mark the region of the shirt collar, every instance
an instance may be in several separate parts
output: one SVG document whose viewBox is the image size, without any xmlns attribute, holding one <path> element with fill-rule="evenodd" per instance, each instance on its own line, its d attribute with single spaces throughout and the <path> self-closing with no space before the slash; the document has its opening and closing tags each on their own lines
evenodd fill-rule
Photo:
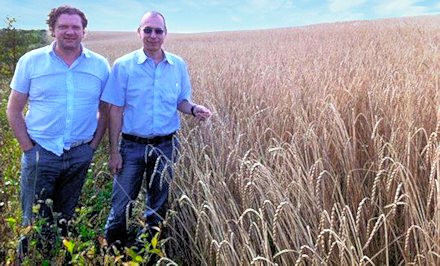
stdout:
<svg viewBox="0 0 440 266">
<path fill-rule="evenodd" d="M 174 64 L 174 60 L 173 59 L 171 55 L 170 57 L 170 54 L 164 51 L 165 56 L 165 60 L 170 64 L 172 65 Z"/>
<path fill-rule="evenodd" d="M 142 48 L 136 51 L 137 63 L 139 64 L 143 64 L 147 59 L 148 61 L 148 57 L 144 52 Z M 168 52 L 164 51 L 163 50 L 164 56 L 164 61 L 165 61 L 172 65 L 174 64 L 173 58 L 170 56 Z"/>
</svg>

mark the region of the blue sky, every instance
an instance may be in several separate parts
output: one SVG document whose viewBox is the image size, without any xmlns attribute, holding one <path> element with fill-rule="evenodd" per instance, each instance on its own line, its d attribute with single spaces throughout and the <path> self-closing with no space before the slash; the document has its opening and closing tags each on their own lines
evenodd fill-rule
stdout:
<svg viewBox="0 0 440 266">
<path fill-rule="evenodd" d="M 189 0 L 184 1 L 174 0 L 107 0 L 87 0 L 67 1 L 49 0 L 45 1 L 17 0 L 0 0 L 0 17 L 4 20 L 6 16 L 17 18 L 16 28 L 27 29 L 47 29 L 45 21 L 51 8 L 64 4 L 69 4 L 83 10 L 89 20 L 88 30 L 123 31 L 133 31 L 137 28 L 140 18 L 145 11 L 154 9 L 160 11 L 165 15 L 169 32 L 199 32 L 260 29 L 299 26 L 340 21 L 361 20 L 396 17 L 440 14 L 440 1 L 400 0 L 264 0 L 207 0 L 203 1 Z M 5 27 L 5 22 L 0 27 Z"/>
</svg>

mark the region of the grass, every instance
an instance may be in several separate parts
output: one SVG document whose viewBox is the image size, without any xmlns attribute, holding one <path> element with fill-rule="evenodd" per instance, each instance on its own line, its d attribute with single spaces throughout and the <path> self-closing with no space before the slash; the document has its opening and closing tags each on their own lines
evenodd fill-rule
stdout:
<svg viewBox="0 0 440 266">
<path fill-rule="evenodd" d="M 207 123 L 200 123 L 185 116 L 180 134 L 182 151 L 170 197 L 170 210 L 167 215 L 167 236 L 159 242 L 165 256 L 161 262 L 182 265 L 292 265 L 313 264 L 362 265 L 440 264 L 440 180 L 439 65 L 440 17 L 427 17 L 318 25 L 291 29 L 195 34 L 169 34 L 166 49 L 183 57 L 188 63 L 192 81 L 194 101 L 208 106 L 215 113 Z M 111 177 L 106 166 L 106 146 L 105 142 L 90 172 L 90 178 L 85 187 L 75 226 L 87 232 L 87 237 L 74 236 L 71 240 L 79 246 L 88 241 L 98 241 L 108 212 Z M 85 46 L 108 57 L 110 61 L 140 45 L 134 34 L 114 33 L 103 42 L 103 33 L 90 32 Z M 86 264 L 122 264 L 119 257 L 111 257 L 95 243 L 72 252 Z M 1 218 L 12 217 L 19 220 L 16 179 L 10 175 L 14 185 L 2 190 L 12 202 Z M 16 231 L 9 232 L 0 241 L 4 254 L 10 254 L 17 237 Z M 7 148 L 17 154 L 16 144 L 8 141 Z M 18 162 L 11 155 L 10 168 Z M 95 252 L 88 258 L 87 251 L 93 247 Z"/>
</svg>

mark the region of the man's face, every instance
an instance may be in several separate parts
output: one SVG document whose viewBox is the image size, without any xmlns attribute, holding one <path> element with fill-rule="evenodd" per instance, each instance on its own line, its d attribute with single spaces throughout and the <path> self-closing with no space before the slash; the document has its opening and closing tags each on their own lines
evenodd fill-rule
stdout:
<svg viewBox="0 0 440 266">
<path fill-rule="evenodd" d="M 79 15 L 62 14 L 58 18 L 55 24 L 54 30 L 54 34 L 56 41 L 57 48 L 66 51 L 71 50 L 75 50 L 80 49 L 80 45 L 82 40 L 84 36 L 84 31 L 81 19 Z"/>
<path fill-rule="evenodd" d="M 144 50 L 148 53 L 155 53 L 161 50 L 161 47 L 164 41 L 166 34 L 164 23 L 162 17 L 155 15 L 149 15 L 143 19 L 142 23 L 139 29 L 138 28 L 138 33 L 143 42 L 143 46 Z"/>
</svg>

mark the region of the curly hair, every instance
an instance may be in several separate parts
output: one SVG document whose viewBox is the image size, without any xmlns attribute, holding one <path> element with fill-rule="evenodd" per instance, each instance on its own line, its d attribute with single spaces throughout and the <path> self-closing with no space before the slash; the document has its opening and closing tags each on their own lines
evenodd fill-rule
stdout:
<svg viewBox="0 0 440 266">
<path fill-rule="evenodd" d="M 80 10 L 76 8 L 66 5 L 55 8 L 54 7 L 48 15 L 48 18 L 46 22 L 48 25 L 52 36 L 54 36 L 54 33 L 55 25 L 60 15 L 65 14 L 72 15 L 76 15 L 80 16 L 82 23 L 83 29 L 87 28 L 88 21 L 84 13 Z"/>
</svg>

